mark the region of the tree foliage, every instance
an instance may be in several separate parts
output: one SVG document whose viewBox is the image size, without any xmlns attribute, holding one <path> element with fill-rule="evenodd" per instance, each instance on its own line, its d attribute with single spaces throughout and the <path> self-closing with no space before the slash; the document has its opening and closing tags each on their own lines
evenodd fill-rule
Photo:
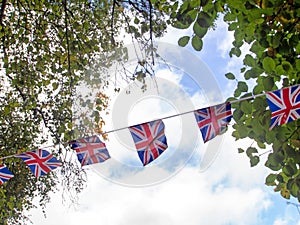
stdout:
<svg viewBox="0 0 300 225">
<path fill-rule="evenodd" d="M 117 59 L 123 61 L 127 59 L 126 50 L 122 45 L 120 30 L 124 30 L 131 35 L 132 39 L 137 40 L 144 45 L 152 47 L 153 35 L 162 36 L 168 23 L 178 29 L 192 29 L 193 35 L 181 37 L 178 41 L 179 46 L 186 46 L 189 42 L 197 52 L 203 47 L 203 38 L 209 30 L 215 28 L 217 19 L 221 14 L 228 25 L 228 30 L 234 32 L 233 47 L 230 52 L 230 56 L 241 56 L 241 47 L 246 44 L 250 46 L 250 52 L 243 58 L 244 66 L 241 70 L 245 79 L 238 81 L 233 100 L 254 94 L 258 94 L 299 83 L 300 52 L 299 35 L 299 3 L 295 0 L 248 0 L 242 3 L 237 0 L 228 1 L 190 0 L 179 1 L 171 0 L 153 0 L 149 1 L 137 0 L 97 0 L 51 1 L 2 0 L 0 6 L 0 53 L 1 57 L 0 90 L 0 157 L 28 151 L 37 148 L 49 140 L 60 147 L 51 149 L 64 163 L 61 173 L 64 178 L 64 184 L 78 192 L 83 188 L 84 174 L 80 167 L 65 160 L 63 153 L 69 150 L 63 143 L 81 135 L 102 132 L 101 128 L 104 122 L 101 116 L 107 106 L 108 99 L 103 88 L 110 83 L 100 74 Z M 240 154 L 244 152 L 250 159 L 251 166 L 257 165 L 262 154 L 269 153 L 265 165 L 273 171 L 266 179 L 266 184 L 274 187 L 284 198 L 296 197 L 300 202 L 300 157 L 299 148 L 300 124 L 299 120 L 269 131 L 270 114 L 264 97 L 232 104 L 234 109 L 233 117 L 235 121 L 233 136 L 237 139 L 250 138 L 254 140 L 259 148 L 250 145 L 247 149 L 239 149 Z M 57 182 L 56 174 L 52 173 L 37 180 L 20 160 L 13 158 L 8 158 L 2 161 L 16 176 L 0 187 L 0 222 L 4 224 L 9 223 L 18 223 L 25 218 L 23 211 L 34 207 L 32 200 L 36 195 L 41 197 L 40 205 L 44 206 L 49 198 L 49 192 L 54 190 Z M 99 89 L 94 102 L 84 96 L 77 96 L 83 111 L 73 114 L 76 87 L 81 85 L 91 88 L 94 84 Z M 146 74 L 140 69 L 129 78 L 142 81 Z M 230 70 L 225 76 L 231 80 L 235 80 L 236 76 Z M 250 78 L 257 83 L 252 89 L 246 84 Z M 137 62 L 140 67 L 146 62 Z"/>
<path fill-rule="evenodd" d="M 78 137 L 92 133 L 101 133 L 103 123 L 102 114 L 107 106 L 108 99 L 102 88 L 108 85 L 108 81 L 100 75 L 101 71 L 110 66 L 117 57 L 122 57 L 126 61 L 126 52 L 122 46 L 121 29 L 125 30 L 135 39 L 147 42 L 152 41 L 152 35 L 161 36 L 166 26 L 164 20 L 159 19 L 160 12 L 155 9 L 149 10 L 151 1 L 120 1 L 100 0 L 96 1 L 82 0 L 71 1 L 63 0 L 59 1 L 37 0 L 30 1 L 24 0 L 2 0 L 0 6 L 0 53 L 1 57 L 0 102 L 0 157 L 21 153 L 35 149 L 46 143 L 58 146 L 50 150 L 64 162 L 61 172 L 58 176 L 63 179 L 63 184 L 78 193 L 82 188 L 84 181 L 84 173 L 79 166 L 66 160 L 65 153 L 69 149 L 64 143 Z M 51 173 L 44 177 L 37 179 L 30 173 L 27 166 L 16 158 L 7 158 L 2 161 L 16 176 L 0 187 L 0 224 L 19 223 L 26 218 L 23 212 L 35 206 L 32 202 L 33 198 L 37 196 L 41 198 L 39 205 L 43 207 L 49 199 L 49 192 L 54 191 L 58 180 L 55 173 Z M 93 114 L 92 120 L 83 112 L 74 114 L 75 89 L 79 85 L 91 86 L 96 85 L 99 91 L 96 96 L 95 102 L 91 102 L 84 96 L 79 96 L 79 101 L 82 107 L 88 105 Z M 87 123 L 93 123 L 92 130 L 85 129 Z M 150 31 L 151 35 L 149 40 L 144 38 Z"/>
<path fill-rule="evenodd" d="M 244 67 L 240 69 L 245 79 L 238 81 L 233 97 L 228 99 L 228 101 L 259 94 L 300 83 L 300 44 L 299 40 L 300 20 L 299 1 L 291 0 L 248 0 L 243 2 L 236 0 L 229 1 L 187 0 L 181 4 L 175 3 L 170 7 L 165 6 L 165 12 L 169 13 L 170 17 L 169 23 L 180 29 L 192 28 L 194 32 L 191 37 L 187 36 L 181 37 L 177 43 L 181 46 L 186 46 L 190 40 L 194 49 L 198 51 L 202 48 L 202 40 L 208 29 L 213 28 L 217 19 L 220 14 L 228 25 L 228 30 L 234 32 L 233 46 L 228 55 L 239 57 L 243 54 L 241 48 L 244 44 L 249 46 L 250 50 L 243 59 Z M 238 102 L 233 104 L 233 117 L 235 121 L 233 135 L 237 139 L 249 138 L 254 140 L 258 147 L 250 146 L 246 149 L 239 148 L 239 153 L 246 153 L 250 160 L 250 165 L 254 166 L 258 164 L 262 155 L 268 153 L 268 158 L 264 165 L 273 171 L 266 178 L 266 185 L 271 186 L 285 198 L 296 197 L 300 202 L 300 120 L 269 130 L 271 115 L 265 97 L 258 97 L 251 100 Z M 231 80 L 235 80 L 236 76 L 230 70 L 225 76 Z M 247 82 L 250 78 L 256 82 L 253 88 L 248 87 Z"/>
</svg>

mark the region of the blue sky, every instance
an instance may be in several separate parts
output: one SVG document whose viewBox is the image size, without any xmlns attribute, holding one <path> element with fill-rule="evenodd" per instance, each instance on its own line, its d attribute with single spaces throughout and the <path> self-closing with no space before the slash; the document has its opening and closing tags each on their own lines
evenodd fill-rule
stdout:
<svg viewBox="0 0 300 225">
<path fill-rule="evenodd" d="M 231 136 L 231 128 L 223 135 L 208 143 L 204 144 L 193 120 L 193 115 L 187 115 L 183 117 L 170 119 L 165 121 L 167 138 L 170 147 L 162 158 L 146 168 L 142 168 L 127 131 L 121 131 L 116 135 L 110 135 L 107 146 L 114 160 L 87 169 L 88 180 L 86 189 L 79 196 L 79 204 L 71 207 L 67 202 L 63 206 L 60 192 L 53 194 L 51 202 L 46 210 L 48 218 L 44 218 L 40 210 L 31 210 L 33 224 L 58 225 L 97 224 L 114 225 L 125 224 L 138 225 L 142 224 L 171 225 L 183 224 L 194 225 L 251 225 L 255 224 L 276 225 L 300 225 L 300 216 L 294 206 L 290 205 L 269 187 L 264 186 L 264 178 L 270 171 L 261 164 L 251 169 L 249 161 L 245 155 L 238 154 L 237 148 L 241 146 L 248 147 L 252 142 L 248 140 L 236 141 Z M 242 79 L 238 73 L 241 67 L 241 59 L 228 57 L 233 35 L 227 31 L 226 25 L 219 21 L 216 31 L 210 31 L 204 41 L 204 46 L 202 51 L 198 53 L 192 50 L 190 46 L 185 50 L 192 53 L 208 66 L 211 72 L 207 81 L 206 74 L 199 74 L 201 80 L 197 83 L 187 74 L 164 70 L 160 71 L 157 75 L 159 94 L 155 88 L 144 94 L 132 94 L 140 100 L 132 99 L 132 105 L 125 110 L 117 110 L 120 103 L 124 109 L 124 102 L 128 96 L 120 94 L 121 103 L 113 102 L 111 107 L 113 111 L 117 111 L 115 115 L 123 114 L 124 119 L 117 120 L 114 126 L 126 123 L 144 122 L 150 119 L 177 113 L 189 107 L 199 107 L 206 106 L 214 101 L 220 103 L 232 94 L 236 82 L 226 80 L 224 74 L 230 71 L 236 72 L 238 79 Z M 191 31 L 184 31 L 170 30 L 166 37 L 161 40 L 176 45 L 179 37 Z M 220 97 L 219 90 L 208 93 L 206 83 L 210 79 L 214 79 L 222 92 Z M 207 155 L 209 151 L 214 152 L 215 159 L 211 162 L 203 159 L 213 159 Z M 139 90 L 131 86 L 131 91 Z M 180 68 L 184 71 L 190 68 Z M 190 62 L 185 62 L 188 67 Z"/>
</svg>

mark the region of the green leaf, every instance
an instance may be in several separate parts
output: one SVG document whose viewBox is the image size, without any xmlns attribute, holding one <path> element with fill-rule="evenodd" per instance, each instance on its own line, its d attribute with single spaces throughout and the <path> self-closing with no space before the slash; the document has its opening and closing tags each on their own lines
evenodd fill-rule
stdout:
<svg viewBox="0 0 300 225">
<path fill-rule="evenodd" d="M 274 78 L 269 76 L 265 77 L 263 77 L 262 81 L 265 91 L 271 91 L 273 89 L 274 85 Z"/>
<path fill-rule="evenodd" d="M 250 157 L 254 154 L 252 153 L 258 153 L 257 149 L 253 147 L 248 147 L 246 151 L 247 156 Z"/>
<path fill-rule="evenodd" d="M 257 54 L 258 57 L 262 57 L 260 56 L 262 55 L 264 50 L 266 49 L 260 45 L 258 41 L 254 41 L 254 42 L 251 47 L 250 50 L 252 52 L 256 54 Z"/>
<path fill-rule="evenodd" d="M 248 90 L 248 84 L 247 86 L 246 82 L 242 81 L 239 81 L 238 84 L 237 89 L 242 92 L 247 92 Z"/>
<path fill-rule="evenodd" d="M 268 157 L 268 159 L 265 164 L 265 166 L 275 171 L 281 170 L 282 166 L 281 164 L 284 158 L 285 157 L 281 154 L 277 153 L 276 154 L 274 153 L 270 153 Z"/>
<path fill-rule="evenodd" d="M 201 11 L 198 15 L 197 22 L 201 27 L 205 28 L 209 28 L 212 23 L 211 20 L 211 18 L 208 13 L 202 11 L 202 13 Z"/>
<path fill-rule="evenodd" d="M 7 106 L 5 106 L 4 109 L 4 113 L 5 115 L 9 115 L 10 113 L 11 112 L 9 107 Z"/>
<path fill-rule="evenodd" d="M 236 19 L 236 14 L 228 12 L 227 12 L 224 17 L 224 21 L 226 22 L 235 21 Z"/>
<path fill-rule="evenodd" d="M 57 82 L 56 82 L 52 83 L 53 92 L 54 91 L 59 87 L 57 86 L 59 86 Z"/>
<path fill-rule="evenodd" d="M 185 47 L 188 43 L 190 39 L 190 36 L 185 36 L 181 37 L 178 41 L 178 45 L 182 47 Z"/>
<path fill-rule="evenodd" d="M 236 108 L 233 112 L 233 119 L 236 121 L 240 121 L 240 120 L 244 114 L 244 113 L 240 108 L 239 106 L 238 108 Z"/>
<path fill-rule="evenodd" d="M 286 71 L 284 70 L 282 65 L 278 65 L 277 67 L 276 65 L 276 74 L 279 75 L 285 75 L 286 73 Z"/>
<path fill-rule="evenodd" d="M 103 101 L 99 98 L 96 99 L 96 104 L 99 104 L 97 105 L 102 104 L 103 104 Z"/>
<path fill-rule="evenodd" d="M 256 166 L 259 162 L 260 160 L 258 156 L 254 156 L 250 158 L 250 163 L 251 167 L 252 167 Z"/>
<path fill-rule="evenodd" d="M 234 92 L 234 97 L 239 97 L 240 96 L 242 92 L 238 89 L 237 88 Z"/>
<path fill-rule="evenodd" d="M 277 174 L 272 174 L 272 173 L 268 175 L 265 180 L 265 184 L 268 186 L 272 186 L 276 185 L 275 181 L 277 177 Z"/>
<path fill-rule="evenodd" d="M 279 174 L 277 174 L 276 178 L 280 183 L 284 183 L 284 179 L 281 173 Z"/>
<path fill-rule="evenodd" d="M 204 37 L 207 32 L 208 29 L 206 28 L 201 27 L 198 23 L 197 20 L 194 24 L 193 29 L 194 33 L 200 38 Z"/>
<path fill-rule="evenodd" d="M 237 139 L 241 139 L 247 137 L 249 132 L 249 131 L 245 125 L 241 124 L 234 124 L 233 127 L 236 130 L 234 131 L 233 132 L 233 136 L 237 138 Z"/>
<path fill-rule="evenodd" d="M 296 174 L 298 170 L 297 171 L 297 167 L 295 163 L 290 162 L 290 163 L 285 166 L 284 166 L 282 170 L 285 175 L 286 173 L 286 175 L 291 177 L 292 176 Z"/>
<path fill-rule="evenodd" d="M 197 51 L 200 51 L 202 48 L 203 44 L 202 39 L 197 36 L 193 36 L 192 40 L 192 44 L 193 48 Z"/>
<path fill-rule="evenodd" d="M 292 65 L 287 61 L 283 61 L 285 62 L 282 62 L 282 66 L 285 72 L 288 72 L 293 69 Z"/>
<path fill-rule="evenodd" d="M 198 10 L 193 10 L 189 11 L 186 15 L 188 15 L 189 16 L 191 21 L 194 21 L 196 18 L 198 14 Z"/>
<path fill-rule="evenodd" d="M 299 71 L 300 71 L 300 59 L 296 59 L 296 70 Z"/>
<path fill-rule="evenodd" d="M 255 60 L 252 55 L 247 54 L 244 59 L 243 61 L 245 65 L 252 67 L 254 67 L 256 65 Z"/>
<path fill-rule="evenodd" d="M 298 197 L 297 196 L 299 192 L 299 188 L 297 184 L 294 179 L 290 179 L 287 184 L 287 188 L 294 197 Z"/>
<path fill-rule="evenodd" d="M 250 69 L 249 72 L 250 72 L 249 77 L 252 78 L 256 78 L 264 72 L 263 69 L 256 67 L 254 67 Z"/>
<path fill-rule="evenodd" d="M 230 23 L 228 27 L 228 31 L 233 31 L 237 29 L 238 25 L 238 23 L 236 22 L 232 22 L 234 23 Z"/>
<path fill-rule="evenodd" d="M 230 80 L 234 80 L 235 79 L 235 75 L 232 73 L 227 73 L 226 72 L 225 77 Z"/>
<path fill-rule="evenodd" d="M 265 87 L 261 84 L 257 84 L 253 89 L 253 93 L 254 95 L 259 94 L 261 94 L 263 92 L 264 88 Z"/>
<path fill-rule="evenodd" d="M 264 149 L 266 148 L 266 145 L 264 143 L 258 142 L 257 143 L 259 148 Z"/>
<path fill-rule="evenodd" d="M 135 24 L 139 24 L 140 20 L 136 17 L 135 16 L 134 22 Z"/>
<path fill-rule="evenodd" d="M 242 101 L 241 104 L 241 110 L 246 114 L 251 114 L 252 112 L 252 104 L 247 101 Z"/>
<path fill-rule="evenodd" d="M 275 71 L 275 61 L 270 57 L 265 57 L 262 62 L 263 63 L 263 67 L 266 72 L 269 73 Z"/>
<path fill-rule="evenodd" d="M 172 25 L 174 27 L 178 29 L 185 29 L 189 28 L 190 24 L 188 23 L 185 24 L 179 21 L 175 21 Z"/>
<path fill-rule="evenodd" d="M 241 50 L 239 48 L 235 47 L 231 49 L 229 53 L 230 57 L 233 57 L 231 56 L 236 55 L 238 58 L 241 54 Z"/>
<path fill-rule="evenodd" d="M 71 122 L 70 121 L 67 125 L 68 128 L 71 129 L 73 128 L 73 123 Z"/>
<path fill-rule="evenodd" d="M 266 108 L 268 104 L 267 105 L 267 101 L 263 98 L 255 98 L 253 102 L 253 107 L 255 111 L 262 110 Z"/>
<path fill-rule="evenodd" d="M 238 148 L 238 153 L 243 153 L 245 151 L 241 148 Z"/>
</svg>

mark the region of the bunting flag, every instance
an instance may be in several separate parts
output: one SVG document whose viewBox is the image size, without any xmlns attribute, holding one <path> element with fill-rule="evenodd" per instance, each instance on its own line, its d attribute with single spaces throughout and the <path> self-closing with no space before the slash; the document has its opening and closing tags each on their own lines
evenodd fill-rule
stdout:
<svg viewBox="0 0 300 225">
<path fill-rule="evenodd" d="M 167 139 L 164 132 L 165 126 L 162 120 L 181 115 L 193 112 L 202 135 L 203 141 L 206 142 L 225 131 L 232 117 L 231 102 L 229 102 L 205 108 L 191 111 L 162 118 L 154 121 L 117 129 L 118 130 L 125 129 L 129 129 L 136 147 L 140 159 L 144 166 L 145 166 L 157 158 L 168 148 Z M 235 102 L 246 100 L 256 97 L 266 95 L 268 104 L 271 112 L 271 119 L 270 130 L 277 125 L 282 125 L 300 118 L 300 85 L 296 85 L 277 90 L 259 94 L 234 101 Z M 77 157 L 82 166 L 103 162 L 110 158 L 110 156 L 105 144 L 95 135 L 90 137 L 80 139 L 67 142 L 77 153 Z M 63 164 L 46 150 L 38 149 L 38 150 L 2 157 L 1 160 L 8 158 L 15 157 L 21 158 L 29 167 L 35 176 L 38 177 L 46 174 Z M 0 165 L 0 186 L 14 176 L 4 165 Z M 117 130 L 105 132 L 109 133 Z"/>
<path fill-rule="evenodd" d="M 46 174 L 53 170 L 62 165 L 62 163 L 58 160 L 50 153 L 47 151 L 42 149 L 38 149 L 30 152 L 26 152 L 18 155 L 16 155 L 16 157 L 21 158 L 29 167 L 35 176 L 38 177 Z"/>
<path fill-rule="evenodd" d="M 105 143 L 101 142 L 101 141 L 97 135 L 85 138 L 83 138 L 69 142 L 71 144 L 71 148 L 75 150 L 77 154 L 77 157 L 80 162 L 82 166 L 103 162 L 110 158 L 110 156 L 105 144 Z"/>
<path fill-rule="evenodd" d="M 231 107 L 231 103 L 224 103 L 218 105 L 202 109 L 196 110 L 195 109 L 194 113 L 198 126 L 200 129 L 204 143 L 210 140 L 225 130 L 232 117 Z"/>
<path fill-rule="evenodd" d="M 0 165 L 0 185 L 1 185 L 5 182 L 12 178 L 13 177 L 15 176 L 11 173 L 12 172 L 8 170 L 6 166 L 2 165 Z"/>
<path fill-rule="evenodd" d="M 154 160 L 158 157 L 166 150 L 168 146 L 166 137 L 164 133 L 164 129 L 165 127 L 163 122 L 160 118 L 160 120 L 153 121 L 148 123 L 144 123 L 142 124 L 129 127 L 130 132 L 132 136 L 136 148 L 138 152 L 138 155 L 144 166 L 148 164 Z"/>
<path fill-rule="evenodd" d="M 300 85 L 289 87 L 288 87 L 278 90 L 266 93 L 267 100 L 269 107 L 271 111 L 271 117 L 270 130 L 274 128 L 277 125 L 282 125 L 297 119 L 300 118 Z"/>
</svg>

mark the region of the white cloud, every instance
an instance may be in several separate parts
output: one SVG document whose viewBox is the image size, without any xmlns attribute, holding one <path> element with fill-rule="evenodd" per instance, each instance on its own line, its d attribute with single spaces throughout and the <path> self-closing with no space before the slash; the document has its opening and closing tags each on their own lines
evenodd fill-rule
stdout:
<svg viewBox="0 0 300 225">
<path fill-rule="evenodd" d="M 294 214 L 292 215 L 287 216 L 286 214 L 284 218 L 278 218 L 274 221 L 273 225 L 300 225 L 300 215 L 298 214 Z"/>
<path fill-rule="evenodd" d="M 217 43 L 217 50 L 223 58 L 227 58 L 230 50 L 233 46 L 232 43 L 234 40 L 234 32 L 228 32 L 228 25 L 224 22 L 222 17 L 220 17 L 217 22 L 217 26 L 216 30 L 209 33 L 206 38 L 208 39 L 215 40 Z M 211 37 L 210 35 L 211 33 Z"/>
<path fill-rule="evenodd" d="M 91 225 L 102 223 L 108 225 L 124 224 L 139 225 L 144 220 L 143 224 L 169 224 L 176 225 L 182 224 L 197 225 L 203 223 L 213 225 L 230 224 L 235 225 L 245 225 L 256 224 L 260 219 L 260 213 L 268 208 L 269 204 L 268 194 L 257 185 L 265 173 L 265 169 L 261 167 L 250 169 L 247 160 L 239 156 L 236 152 L 235 146 L 232 139 L 226 137 L 219 155 L 214 163 L 208 170 L 203 173 L 199 173 L 197 167 L 185 167 L 175 176 L 164 182 L 153 186 L 141 188 L 131 188 L 118 185 L 105 180 L 90 171 L 88 173 L 88 186 L 80 196 L 80 205 L 78 205 L 76 210 L 57 207 L 60 203 L 59 196 L 52 198 L 52 203 L 47 209 L 48 219 L 43 219 L 38 211 L 34 211 L 34 224 L 44 224 L 73 225 L 85 223 Z"/>
<path fill-rule="evenodd" d="M 88 187 L 79 195 L 80 203 L 76 208 L 59 207 L 61 203 L 60 194 L 53 195 L 52 201 L 47 210 L 47 219 L 43 218 L 39 210 L 32 210 L 34 224 L 50 225 L 54 224 L 61 225 L 94 224 L 117 225 L 163 224 L 182 225 L 180 224 L 197 225 L 201 224 L 218 225 L 228 224 L 235 225 L 247 225 L 258 224 L 262 219 L 262 214 L 270 208 L 271 202 L 270 196 L 263 186 L 264 179 L 268 171 L 263 165 L 251 168 L 248 157 L 237 153 L 237 147 L 242 146 L 248 147 L 251 143 L 247 141 L 235 142 L 230 135 L 230 129 L 225 135 L 221 137 L 222 141 L 217 141 L 215 146 L 201 143 L 193 147 L 191 140 L 196 138 L 189 132 L 185 132 L 184 145 L 187 148 L 182 150 L 197 148 L 192 160 L 201 162 L 198 164 L 188 165 L 171 178 L 152 186 L 133 188 L 113 183 L 92 172 L 92 168 L 88 172 Z M 150 104 L 142 105 L 133 110 L 136 116 L 130 115 L 128 119 L 136 122 L 140 119 L 144 119 L 153 115 L 152 108 L 156 107 L 158 115 L 165 112 L 157 101 Z M 111 140 L 106 144 L 111 151 L 111 156 L 121 160 L 127 157 L 131 157 L 138 161 L 136 153 L 118 145 L 118 140 Z M 224 31 L 225 27 L 220 27 L 222 32 L 214 35 L 221 36 L 219 51 L 222 55 L 229 50 L 229 44 L 233 36 Z M 199 170 L 204 163 L 198 157 L 202 157 L 211 149 L 217 154 L 212 165 L 204 170 Z M 139 176 L 150 176 L 154 174 L 146 172 L 133 175 L 135 171 L 119 171 L 119 175 L 129 174 L 120 181 L 130 183 L 132 179 L 146 179 Z M 172 142 L 180 135 L 176 131 L 178 124 L 166 122 L 172 148 L 176 149 L 176 141 Z M 199 92 L 195 92 L 191 98 L 193 103 L 199 107 L 207 102 L 206 98 Z M 182 76 L 175 76 L 165 71 L 163 77 L 179 85 Z M 173 102 L 179 105 L 184 104 L 184 98 L 180 98 L 177 91 L 164 89 L 174 94 Z M 164 169 L 155 168 L 156 174 L 167 177 L 170 173 Z M 176 35 L 170 35 L 174 40 L 167 39 L 176 43 L 179 36 L 176 29 Z M 234 69 L 238 62 L 229 62 L 229 68 Z M 275 225 L 280 225 L 283 220 L 278 219 Z M 102 169 L 110 170 L 108 166 Z M 131 138 L 127 131 L 127 138 Z M 197 138 L 200 135 L 198 130 Z"/>
<path fill-rule="evenodd" d="M 263 178 L 266 173 L 264 168 L 249 168 L 249 163 L 247 159 L 237 154 L 237 144 L 228 132 L 218 144 L 216 149 L 219 154 L 210 168 L 200 174 L 199 167 L 187 166 L 174 176 L 161 183 L 147 187 L 135 188 L 122 186 L 108 181 L 88 170 L 88 186 L 80 196 L 80 205 L 75 209 L 67 209 L 56 206 L 61 205 L 58 195 L 52 197 L 52 202 L 47 209 L 48 219 L 42 219 L 38 211 L 34 211 L 34 224 L 41 224 L 75 225 L 84 223 L 91 225 L 102 223 L 107 225 L 126 224 L 136 225 L 141 224 L 183 224 L 196 225 L 203 223 L 212 225 L 231 224 L 245 225 L 256 224 L 260 217 L 260 213 L 268 208 L 269 204 L 268 196 L 258 184 L 263 183 Z M 135 122 L 140 119 L 150 118 L 154 112 L 158 115 L 165 113 L 159 102 L 146 103 L 132 110 L 135 115 L 128 115 L 121 110 L 120 113 L 126 116 L 125 121 L 129 119 Z M 181 76 L 176 76 L 172 81 L 170 73 L 165 72 L 166 76 L 174 85 L 164 89 L 159 93 L 163 96 L 170 94 L 169 98 L 175 106 L 186 106 L 186 101 L 175 87 L 180 88 Z M 107 144 L 112 156 L 120 160 L 130 156 L 137 160 L 136 152 L 125 147 L 119 146 L 111 138 Z M 145 170 L 145 172 L 134 174 L 134 171 L 119 171 L 122 183 L 131 182 L 135 179 L 147 179 L 147 176 L 153 176 L 153 171 Z M 171 145 L 176 150 L 176 140 L 180 135 L 178 124 L 166 122 Z M 196 147 L 192 144 L 195 137 L 190 125 L 190 130 L 185 132 L 183 142 L 186 149 L 178 149 L 184 152 L 188 152 Z M 199 157 L 209 150 L 209 146 L 199 143 L 194 158 Z M 155 168 L 156 176 L 168 177 L 170 173 L 160 168 Z M 199 96 L 200 92 L 195 92 L 191 98 L 195 101 L 204 103 L 205 99 Z M 191 121 L 193 120 L 193 128 L 197 133 L 198 138 L 200 134 L 191 115 Z M 162 80 L 160 85 L 168 85 L 166 81 Z M 129 102 L 123 100 L 124 108 Z M 249 143 L 243 142 L 239 144 L 247 145 Z M 127 138 L 130 138 L 127 130 Z M 109 166 L 103 169 L 109 170 Z M 101 166 L 96 170 L 101 170 Z"/>
<path fill-rule="evenodd" d="M 273 225 L 288 225 L 288 221 L 280 218 L 281 219 L 277 219 L 275 220 Z"/>
<path fill-rule="evenodd" d="M 160 41 L 165 42 L 176 45 L 178 45 L 178 39 L 183 36 L 191 36 L 193 33 L 192 29 L 177 29 L 169 26 L 167 32 L 163 37 L 159 39 Z"/>
</svg>

